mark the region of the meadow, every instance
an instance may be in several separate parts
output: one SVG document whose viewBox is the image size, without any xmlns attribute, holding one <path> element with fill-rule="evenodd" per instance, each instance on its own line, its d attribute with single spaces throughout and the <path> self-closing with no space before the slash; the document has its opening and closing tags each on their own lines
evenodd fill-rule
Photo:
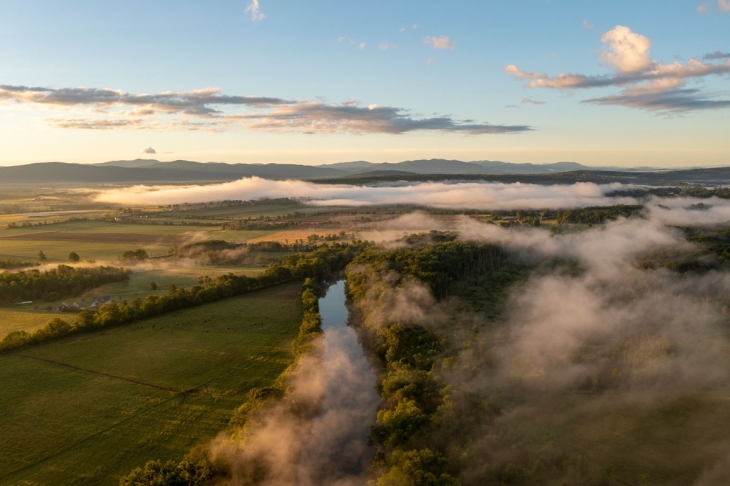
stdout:
<svg viewBox="0 0 730 486">
<path fill-rule="evenodd" d="M 151 459 L 178 460 L 197 444 L 204 444 L 225 429 L 234 409 L 244 403 L 250 388 L 269 386 L 292 360 L 291 341 L 297 334 L 301 320 L 298 283 L 291 283 L 121 327 L 67 338 L 0 356 L 0 447 L 4 453 L 0 458 L 0 484 L 117 484 L 120 477 Z"/>
</svg>

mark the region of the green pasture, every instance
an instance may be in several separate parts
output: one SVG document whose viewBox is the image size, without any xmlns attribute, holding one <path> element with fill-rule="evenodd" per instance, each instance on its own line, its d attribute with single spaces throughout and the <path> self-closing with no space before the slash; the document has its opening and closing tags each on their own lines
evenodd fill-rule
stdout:
<svg viewBox="0 0 730 486">
<path fill-rule="evenodd" d="M 169 251 L 170 246 L 143 244 L 95 243 L 89 243 L 81 241 L 33 241 L 0 239 L 0 258 L 11 258 L 26 261 L 38 261 L 39 250 L 43 252 L 48 259 L 48 263 L 67 263 L 69 253 L 74 252 L 78 254 L 82 260 L 95 260 L 99 263 L 118 260 L 121 254 L 126 251 L 141 248 L 146 250 L 151 257 L 167 255 Z"/>
<path fill-rule="evenodd" d="M 188 288 L 198 284 L 200 277 L 207 276 L 214 279 L 218 276 L 230 273 L 241 275 L 254 276 L 264 271 L 265 267 L 182 267 L 146 270 L 142 270 L 132 267 L 133 272 L 130 276 L 129 281 L 109 284 L 94 289 L 81 296 L 82 301 L 90 303 L 94 296 L 107 295 L 118 301 L 125 300 L 131 301 L 135 298 L 143 298 L 148 295 L 162 295 L 167 294 L 170 285 Z M 157 286 L 157 290 L 151 290 L 150 285 L 153 281 Z"/>
<path fill-rule="evenodd" d="M 11 332 L 16 331 L 24 331 L 28 332 L 41 327 L 56 317 L 62 317 L 59 313 L 49 312 L 45 310 L 47 303 L 38 303 L 39 310 L 34 309 L 35 302 L 33 305 L 18 306 L 10 307 L 0 307 L 0 339 Z"/>
<path fill-rule="evenodd" d="M 297 334 L 300 321 L 299 284 L 293 283 L 113 329 L 75 336 L 0 356 L 0 451 L 0 485 L 117 484 L 120 476 L 152 459 L 181 459 L 194 445 L 207 442 L 225 429 L 233 410 L 243 403 L 250 388 L 270 385 L 291 361 L 290 342 Z"/>
<path fill-rule="evenodd" d="M 220 275 L 231 273 L 238 275 L 247 275 L 254 276 L 264 271 L 265 267 L 184 267 L 147 269 L 143 267 L 132 267 L 133 271 L 128 281 L 108 284 L 93 289 L 77 297 L 70 297 L 49 302 L 41 301 L 34 302 L 30 305 L 4 307 L 0 307 L 0 339 L 10 332 L 21 330 L 28 332 L 41 327 L 56 317 L 72 322 L 76 318 L 74 314 L 65 314 L 47 311 L 48 306 L 55 308 L 63 302 L 72 303 L 77 303 L 82 307 L 88 307 L 95 296 L 110 296 L 115 300 L 120 301 L 124 300 L 131 301 L 136 298 L 143 298 L 149 295 L 163 295 L 167 293 L 170 285 L 189 288 L 199 283 L 199 278 L 203 276 L 214 278 Z M 152 290 L 150 285 L 153 281 L 157 286 L 157 290 Z"/>
</svg>

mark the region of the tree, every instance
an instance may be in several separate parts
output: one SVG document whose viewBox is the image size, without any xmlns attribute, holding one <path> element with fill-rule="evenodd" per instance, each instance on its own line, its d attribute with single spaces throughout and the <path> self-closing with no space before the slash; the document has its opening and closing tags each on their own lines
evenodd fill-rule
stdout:
<svg viewBox="0 0 730 486">
<path fill-rule="evenodd" d="M 71 252 L 68 257 L 69 262 L 76 263 L 80 261 L 80 258 L 78 254 L 74 252 Z"/>
<path fill-rule="evenodd" d="M 43 251 L 41 249 L 38 254 L 39 261 L 44 262 L 48 261 L 47 260 L 47 258 Z"/>
<path fill-rule="evenodd" d="M 155 282 L 151 282 L 150 285 L 150 289 L 153 290 L 157 290 L 158 287 L 156 283 Z"/>
</svg>

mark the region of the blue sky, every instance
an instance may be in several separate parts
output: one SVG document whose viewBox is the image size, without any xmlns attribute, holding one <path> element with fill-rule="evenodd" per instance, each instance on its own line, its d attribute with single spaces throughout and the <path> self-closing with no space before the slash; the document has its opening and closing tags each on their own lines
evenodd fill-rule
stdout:
<svg viewBox="0 0 730 486">
<path fill-rule="evenodd" d="M 320 163 L 353 160 L 390 161 L 432 157 L 541 163 L 570 160 L 592 165 L 657 166 L 717 165 L 730 163 L 730 55 L 730 4 L 727 0 L 597 1 L 532 0 L 440 2 L 414 1 L 314 1 L 259 0 L 258 11 L 251 12 L 251 1 L 5 1 L 0 4 L 0 106 L 0 165 L 52 160 L 90 162 L 151 156 L 141 152 L 151 146 L 162 161 L 183 158 L 202 161 Z M 175 101 L 196 104 L 176 112 L 170 102 L 130 105 L 126 96 L 107 103 L 108 93 L 92 89 L 132 95 L 171 93 Z M 216 96 L 267 97 L 267 102 L 219 105 L 181 94 L 212 88 L 221 90 Z M 560 72 L 584 76 L 565 86 L 555 78 Z M 74 101 L 57 101 L 66 89 L 76 89 Z M 701 74 L 685 75 L 693 57 Z M 606 86 L 586 87 L 598 76 Z M 527 87 L 531 83 L 553 84 L 558 87 Z M 512 64 L 519 71 L 504 72 Z M 28 91 L 35 86 L 48 91 Z"/>
</svg>

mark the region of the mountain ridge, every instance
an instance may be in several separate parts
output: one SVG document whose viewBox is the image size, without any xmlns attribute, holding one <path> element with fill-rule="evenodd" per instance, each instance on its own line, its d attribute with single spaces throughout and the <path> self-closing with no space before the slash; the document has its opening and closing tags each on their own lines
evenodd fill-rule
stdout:
<svg viewBox="0 0 730 486">
<path fill-rule="evenodd" d="M 57 162 L 38 163 L 6 167 L 0 167 L 0 183 L 70 183 L 74 184 L 91 183 L 166 183 L 225 182 L 253 176 L 269 179 L 294 179 L 309 180 L 338 179 L 352 177 L 371 177 L 437 175 L 491 176 L 546 175 L 580 171 L 587 172 L 619 172 L 628 174 L 646 172 L 671 172 L 682 169 L 671 170 L 643 167 L 637 168 L 589 167 L 573 162 L 558 162 L 550 164 L 513 163 L 494 161 L 475 161 L 469 162 L 441 159 L 422 159 L 391 163 L 373 163 L 365 161 L 354 161 L 312 166 L 297 164 L 233 164 L 218 162 L 201 162 L 182 160 L 164 162 L 154 159 L 135 159 L 103 162 L 95 164 L 84 164 Z"/>
</svg>

